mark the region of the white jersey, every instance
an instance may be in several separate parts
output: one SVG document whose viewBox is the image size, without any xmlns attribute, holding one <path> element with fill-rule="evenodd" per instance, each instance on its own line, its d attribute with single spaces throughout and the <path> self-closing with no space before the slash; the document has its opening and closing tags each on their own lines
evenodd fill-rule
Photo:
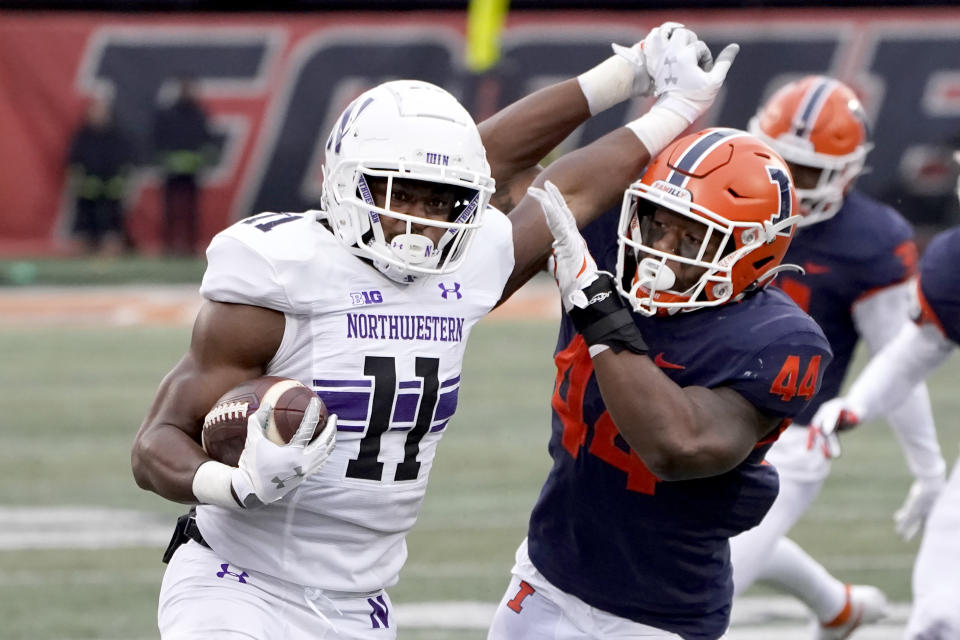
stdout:
<svg viewBox="0 0 960 640">
<path fill-rule="evenodd" d="M 322 469 L 277 503 L 247 512 L 200 504 L 197 517 L 203 537 L 217 553 L 234 564 L 303 585 L 343 592 L 370 592 L 394 584 L 407 555 L 405 537 L 418 516 L 437 445 L 456 409 L 465 347 L 471 328 L 498 302 L 514 263 L 511 226 L 505 215 L 490 208 L 463 265 L 452 274 L 417 278 L 412 284 L 397 284 L 345 249 L 312 211 L 304 214 L 263 214 L 237 223 L 216 236 L 207 251 L 208 266 L 199 292 L 209 300 L 264 306 L 285 313 L 286 328 L 282 343 L 265 373 L 297 379 L 315 390 L 338 419 L 337 447 Z"/>
</svg>

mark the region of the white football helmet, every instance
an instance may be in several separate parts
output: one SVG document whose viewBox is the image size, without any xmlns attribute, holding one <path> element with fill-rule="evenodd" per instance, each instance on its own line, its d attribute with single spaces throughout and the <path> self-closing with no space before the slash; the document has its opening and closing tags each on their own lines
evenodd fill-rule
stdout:
<svg viewBox="0 0 960 640">
<path fill-rule="evenodd" d="M 322 204 L 327 220 L 338 239 L 358 255 L 371 259 L 378 270 L 397 282 L 412 282 L 417 276 L 449 273 L 460 266 L 478 229 L 494 189 L 494 182 L 477 127 L 469 113 L 451 94 L 437 86 L 421 81 L 401 80 L 384 83 L 362 94 L 347 107 L 333 128 L 326 144 Z M 451 219 L 446 221 L 417 217 L 389 209 L 394 179 L 404 179 L 455 186 L 462 195 Z M 386 238 L 380 220 L 384 216 L 405 221 L 407 231 L 390 240 Z M 371 178 L 387 180 L 384 207 L 375 206 L 369 183 Z M 415 232 L 414 225 L 438 227 L 446 230 L 436 247 L 430 238 Z"/>
<path fill-rule="evenodd" d="M 820 169 L 817 186 L 810 188 L 796 188 L 802 217 L 799 226 L 807 226 L 830 218 L 841 208 L 847 190 L 864 168 L 866 156 L 872 147 L 867 138 L 866 118 L 860 102 L 853 90 L 838 80 L 824 76 L 808 76 L 783 86 L 763 105 L 749 123 L 749 131 L 773 148 L 790 164 Z"/>
</svg>

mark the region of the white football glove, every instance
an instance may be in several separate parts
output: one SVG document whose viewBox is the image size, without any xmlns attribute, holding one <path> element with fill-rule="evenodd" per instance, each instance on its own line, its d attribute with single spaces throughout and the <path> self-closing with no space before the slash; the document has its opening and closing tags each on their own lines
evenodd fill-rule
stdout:
<svg viewBox="0 0 960 640">
<path fill-rule="evenodd" d="M 852 406 L 846 398 L 837 397 L 822 404 L 811 420 L 809 427 L 808 450 L 818 447 L 827 458 L 837 458 L 842 454 L 837 433 L 843 431 L 851 429 L 859 424 L 862 411 Z"/>
<path fill-rule="evenodd" d="M 647 61 L 644 55 L 644 47 L 648 46 L 646 42 L 666 42 L 675 29 L 683 29 L 683 24 L 675 22 L 666 22 L 653 29 L 640 41 L 629 47 L 623 46 L 615 43 L 611 45 L 616 54 L 630 63 L 633 69 L 633 79 L 632 96 L 641 97 L 650 95 L 654 88 L 654 82 L 647 67 Z"/>
<path fill-rule="evenodd" d="M 693 123 L 712 105 L 739 50 L 739 44 L 728 44 L 713 62 L 708 46 L 697 38 L 696 34 L 688 29 L 679 27 L 650 34 L 644 41 L 642 50 L 646 61 L 646 69 L 653 81 L 654 95 L 659 97 L 657 104 L 679 115 L 689 123 Z"/>
<path fill-rule="evenodd" d="M 558 188 L 548 180 L 542 189 L 533 186 L 529 187 L 527 193 L 541 204 L 549 228 L 554 238 L 552 255 L 548 267 L 553 273 L 559 287 L 564 310 L 569 312 L 572 307 L 586 308 L 588 302 L 583 290 L 598 278 L 597 264 L 592 257 L 583 238 L 579 232 L 573 215 Z"/>
<path fill-rule="evenodd" d="M 683 27 L 680 23 L 668 22 L 653 29 L 644 39 L 630 47 L 612 44 L 615 54 L 577 77 L 579 84 L 587 101 L 592 116 L 631 98 L 651 95 L 653 81 L 648 72 L 642 50 L 644 41 L 654 34 L 671 33 L 673 29 Z"/>
<path fill-rule="evenodd" d="M 913 483 L 903 504 L 894 514 L 895 529 L 897 534 L 905 541 L 911 540 L 920 530 L 931 510 L 937 498 L 945 486 L 946 481 L 944 476 L 936 476 L 931 478 L 917 478 Z"/>
<path fill-rule="evenodd" d="M 302 483 L 306 478 L 321 468 L 335 447 L 337 416 L 331 413 L 325 426 L 313 442 L 309 441 L 319 420 L 320 398 L 312 398 L 305 411 L 299 427 L 287 445 L 278 445 L 266 438 L 265 427 L 272 409 L 271 404 L 265 403 L 248 419 L 245 446 L 231 479 L 233 488 L 242 505 L 248 508 L 276 502 Z"/>
</svg>

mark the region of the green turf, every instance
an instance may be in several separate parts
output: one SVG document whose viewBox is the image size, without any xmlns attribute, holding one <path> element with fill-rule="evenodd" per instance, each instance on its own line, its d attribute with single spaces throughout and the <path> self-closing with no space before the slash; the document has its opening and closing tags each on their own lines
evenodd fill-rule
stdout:
<svg viewBox="0 0 960 640">
<path fill-rule="evenodd" d="M 554 329 L 550 323 L 485 323 L 476 328 L 467 354 L 458 417 L 441 443 L 420 522 L 409 539 L 410 559 L 392 596 L 397 603 L 433 600 L 498 601 L 506 584 L 514 550 L 524 534 L 527 516 L 550 463 L 546 454 Z M 129 446 L 156 386 L 187 345 L 189 329 L 144 328 L 88 329 L 6 327 L 0 334 L 0 367 L 2 431 L 0 505 L 22 507 L 81 505 L 135 509 L 172 517 L 181 509 L 135 487 L 129 471 Z M 12 640 L 94 639 L 109 640 L 156 638 L 155 609 L 161 571 L 159 546 L 145 549 L 0 551 L 0 637 Z M 843 579 L 878 584 L 895 600 L 909 600 L 909 568 L 918 543 L 905 544 L 894 536 L 891 515 L 909 488 L 910 478 L 888 427 L 876 422 L 845 436 L 845 450 L 817 503 L 797 527 L 793 537 Z M 960 373 L 960 358 L 953 358 L 930 382 L 946 457 L 952 465 L 957 449 L 955 380 Z M 409 630 L 400 635 L 405 640 L 470 640 L 484 638 L 483 632 Z"/>
<path fill-rule="evenodd" d="M 94 258 L 40 258 L 0 259 L 0 286 L 45 285 L 96 285 L 142 283 L 198 283 L 203 273 L 205 262 L 202 257 L 155 257 L 131 255 L 125 256 Z"/>
</svg>

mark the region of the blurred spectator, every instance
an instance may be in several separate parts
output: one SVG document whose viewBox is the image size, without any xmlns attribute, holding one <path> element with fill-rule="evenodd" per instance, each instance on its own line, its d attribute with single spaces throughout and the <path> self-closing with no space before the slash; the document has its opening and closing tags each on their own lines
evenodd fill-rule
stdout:
<svg viewBox="0 0 960 640">
<path fill-rule="evenodd" d="M 198 203 L 199 193 L 198 186 L 202 171 L 210 162 L 213 150 L 212 139 L 209 132 L 206 114 L 196 100 L 194 83 L 190 79 L 182 78 L 177 81 L 176 96 L 172 102 L 159 106 L 154 123 L 154 144 L 158 162 L 165 176 L 164 189 L 164 210 L 162 235 L 165 253 L 169 255 L 193 255 L 196 249 L 199 214 Z"/>
<path fill-rule="evenodd" d="M 95 99 L 88 107 L 82 124 L 72 141 L 68 158 L 72 190 L 75 200 L 75 212 L 73 233 L 85 253 L 117 254 L 129 247 L 124 228 L 123 202 L 133 161 L 133 151 L 131 143 L 113 121 L 110 103 L 104 99 Z"/>
</svg>

